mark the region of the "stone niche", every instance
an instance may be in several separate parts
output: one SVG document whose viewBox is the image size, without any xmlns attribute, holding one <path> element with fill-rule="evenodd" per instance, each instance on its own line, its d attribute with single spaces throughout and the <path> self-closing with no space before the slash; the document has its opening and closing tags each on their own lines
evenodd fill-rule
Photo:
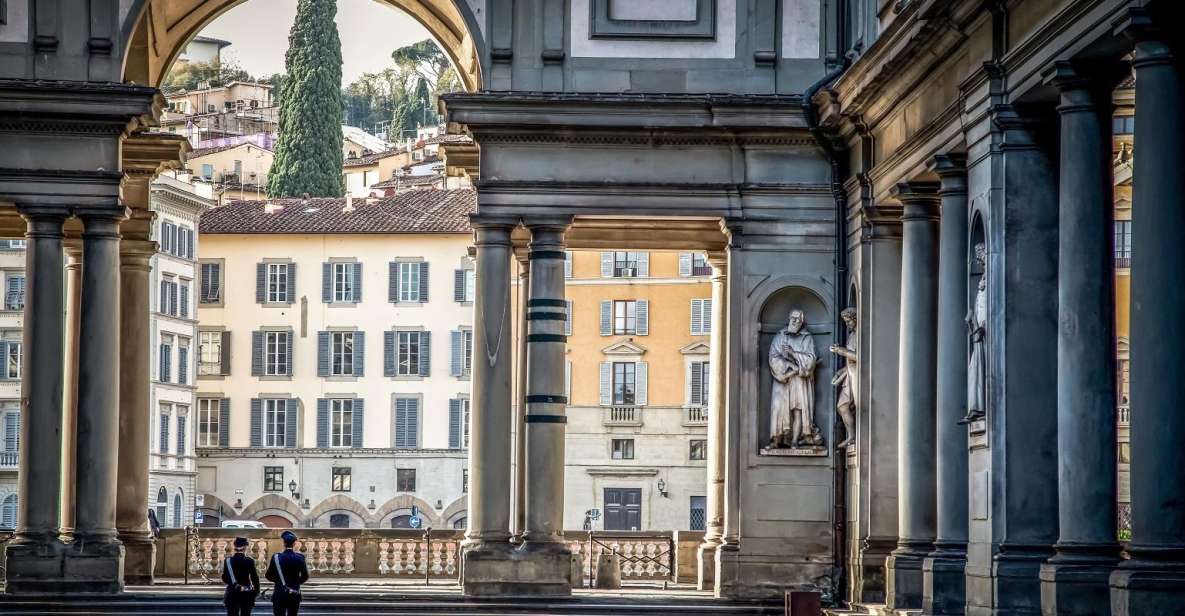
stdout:
<svg viewBox="0 0 1185 616">
<path fill-rule="evenodd" d="M 771 294 L 762 307 L 760 315 L 757 371 L 758 375 L 756 445 L 759 455 L 800 456 L 826 456 L 832 440 L 832 424 L 834 412 L 834 389 L 831 385 L 833 358 L 829 348 L 833 341 L 833 322 L 825 303 L 811 290 L 798 286 L 786 286 Z M 822 446 L 770 449 L 771 399 L 773 380 L 769 365 L 769 351 L 771 343 L 779 331 L 786 326 L 789 314 L 795 309 L 801 310 L 805 317 L 804 329 L 810 333 L 814 342 L 817 361 L 814 373 L 814 408 L 810 417 L 823 437 Z"/>
</svg>

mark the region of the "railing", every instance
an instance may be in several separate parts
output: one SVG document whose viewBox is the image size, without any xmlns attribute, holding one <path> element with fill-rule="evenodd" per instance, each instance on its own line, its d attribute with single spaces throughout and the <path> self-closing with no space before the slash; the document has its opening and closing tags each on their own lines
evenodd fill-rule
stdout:
<svg viewBox="0 0 1185 616">
<path fill-rule="evenodd" d="M 19 451 L 6 451 L 8 450 L 0 452 L 0 469 L 10 470 L 18 468 L 19 458 Z"/>
<path fill-rule="evenodd" d="M 590 569 L 595 570 L 597 558 L 604 552 L 616 552 L 620 557 L 622 582 L 639 581 L 668 580 L 674 576 L 675 544 L 672 533 L 622 532 L 609 531 L 593 533 L 566 531 L 564 535 L 567 547 L 582 560 L 582 570 L 587 576 Z"/>
<path fill-rule="evenodd" d="M 636 426 L 642 425 L 641 408 L 634 406 L 612 406 L 605 409 L 604 424 L 607 425 Z"/>
<path fill-rule="evenodd" d="M 454 584 L 460 576 L 462 530 L 427 531 L 398 529 L 295 529 L 300 537 L 295 549 L 304 553 L 310 572 L 323 577 L 382 578 L 397 581 Z M 623 583 L 694 579 L 697 551 L 704 533 L 691 531 L 665 532 L 604 531 L 591 534 L 581 531 L 566 531 L 564 535 L 565 545 L 579 558 L 582 571 L 586 577 L 591 567 L 595 571 L 596 560 L 602 552 L 615 552 L 620 556 Z M 247 554 L 253 558 L 262 577 L 271 555 L 282 549 L 278 529 L 233 529 L 189 527 L 185 529 L 162 529 L 156 540 L 155 575 L 159 578 L 182 578 L 191 583 L 220 583 L 221 570 L 226 559 L 233 551 L 233 538 L 240 536 L 248 539 Z"/>
<path fill-rule="evenodd" d="M 435 531 L 395 529 L 296 529 L 300 537 L 295 548 L 305 554 L 309 572 L 332 576 L 381 577 L 420 579 L 430 584 L 432 580 L 456 581 L 460 567 L 460 545 L 464 531 L 445 530 Z M 283 549 L 277 529 L 231 529 L 191 527 L 187 529 L 163 529 L 157 540 L 156 576 L 186 578 L 199 581 L 214 581 L 219 578 L 224 561 L 233 552 L 233 538 L 240 536 L 249 539 L 247 553 L 253 558 L 260 573 L 264 572 L 272 554 Z"/>
<path fill-rule="evenodd" d="M 685 416 L 684 425 L 706 425 L 708 421 L 708 408 L 705 406 L 690 406 L 685 408 Z"/>
</svg>

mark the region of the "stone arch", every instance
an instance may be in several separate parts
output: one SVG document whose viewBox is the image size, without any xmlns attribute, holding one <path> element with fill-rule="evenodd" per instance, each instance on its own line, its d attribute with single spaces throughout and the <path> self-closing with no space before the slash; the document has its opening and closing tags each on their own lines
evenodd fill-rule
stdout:
<svg viewBox="0 0 1185 616">
<path fill-rule="evenodd" d="M 283 517 L 289 517 L 295 525 L 304 517 L 297 503 L 286 497 L 276 494 L 267 494 L 260 497 L 248 505 L 237 517 L 244 519 L 255 519 L 266 511 L 270 513 L 287 514 Z"/>
<path fill-rule="evenodd" d="M 215 18 L 246 0 L 133 0 L 121 29 L 126 46 L 124 59 L 123 80 L 158 87 L 171 65 L 187 43 Z M 382 3 L 406 13 L 425 27 L 451 60 L 466 90 L 475 91 L 482 88 L 484 67 L 489 61 L 489 53 L 472 9 L 466 0 L 378 0 Z"/>
<path fill-rule="evenodd" d="M 459 514 L 467 517 L 468 501 L 468 496 L 464 495 L 448 505 L 442 512 L 440 516 L 440 520 L 451 527 L 452 522 Z"/>
<path fill-rule="evenodd" d="M 426 526 L 439 526 L 439 520 L 433 507 L 425 501 L 408 494 L 402 494 L 388 500 L 380 507 L 376 511 L 373 518 L 379 527 L 383 527 L 394 514 L 409 514 L 413 505 L 418 507 Z"/>
<path fill-rule="evenodd" d="M 352 512 L 360 518 L 364 524 L 371 520 L 371 513 L 361 504 L 349 497 L 341 494 L 337 494 L 323 500 L 308 514 L 308 518 L 316 523 L 319 518 L 328 512 L 345 511 Z"/>
</svg>

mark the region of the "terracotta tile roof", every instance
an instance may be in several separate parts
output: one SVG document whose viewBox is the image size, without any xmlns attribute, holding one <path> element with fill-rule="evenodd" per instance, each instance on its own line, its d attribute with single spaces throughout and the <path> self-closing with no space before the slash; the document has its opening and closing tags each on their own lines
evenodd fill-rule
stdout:
<svg viewBox="0 0 1185 616">
<path fill-rule="evenodd" d="M 268 148 L 263 148 L 254 143 L 244 142 L 235 144 L 193 149 L 187 158 L 192 159 L 211 154 L 229 150 L 246 145 L 250 145 L 260 149 L 266 149 Z"/>
<path fill-rule="evenodd" d="M 342 198 L 311 198 L 302 204 L 302 199 L 285 199 L 234 201 L 203 214 L 199 232 L 209 234 L 369 234 L 392 233 L 470 233 L 469 215 L 476 210 L 476 192 L 471 189 L 447 190 L 414 190 L 371 201 L 359 198 L 353 200 L 354 211 L 342 212 L 346 200 Z M 268 213 L 265 206 L 269 204 L 284 206 Z"/>
<path fill-rule="evenodd" d="M 378 160 L 399 154 L 405 151 L 399 148 L 392 148 L 382 152 L 372 153 L 368 153 L 362 156 L 351 158 L 345 158 L 343 161 L 343 167 L 367 166 L 377 163 Z"/>
<path fill-rule="evenodd" d="M 473 143 L 472 138 L 467 135 L 461 134 L 448 134 L 434 137 L 423 140 L 420 145 L 443 144 L 469 144 Z"/>
<path fill-rule="evenodd" d="M 402 170 L 409 170 L 414 167 L 436 163 L 441 162 L 443 159 L 439 156 L 429 156 L 421 160 L 412 162 L 402 167 Z"/>
<path fill-rule="evenodd" d="M 443 174 L 431 174 L 433 175 L 412 176 L 396 179 L 385 180 L 371 185 L 370 189 L 379 189 L 421 186 L 431 185 L 444 179 Z"/>
</svg>

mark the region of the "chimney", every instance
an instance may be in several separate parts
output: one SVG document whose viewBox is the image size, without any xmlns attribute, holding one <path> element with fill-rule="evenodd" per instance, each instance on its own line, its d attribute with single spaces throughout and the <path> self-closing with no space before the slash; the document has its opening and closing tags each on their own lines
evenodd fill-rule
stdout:
<svg viewBox="0 0 1185 616">
<path fill-rule="evenodd" d="M 353 203 L 353 196 L 351 192 L 347 191 L 345 195 L 345 206 L 342 211 L 347 213 L 355 210 Z"/>
<path fill-rule="evenodd" d="M 270 200 L 265 203 L 264 210 L 264 214 L 272 214 L 280 211 L 284 208 L 283 204 L 274 202 Z"/>
</svg>

